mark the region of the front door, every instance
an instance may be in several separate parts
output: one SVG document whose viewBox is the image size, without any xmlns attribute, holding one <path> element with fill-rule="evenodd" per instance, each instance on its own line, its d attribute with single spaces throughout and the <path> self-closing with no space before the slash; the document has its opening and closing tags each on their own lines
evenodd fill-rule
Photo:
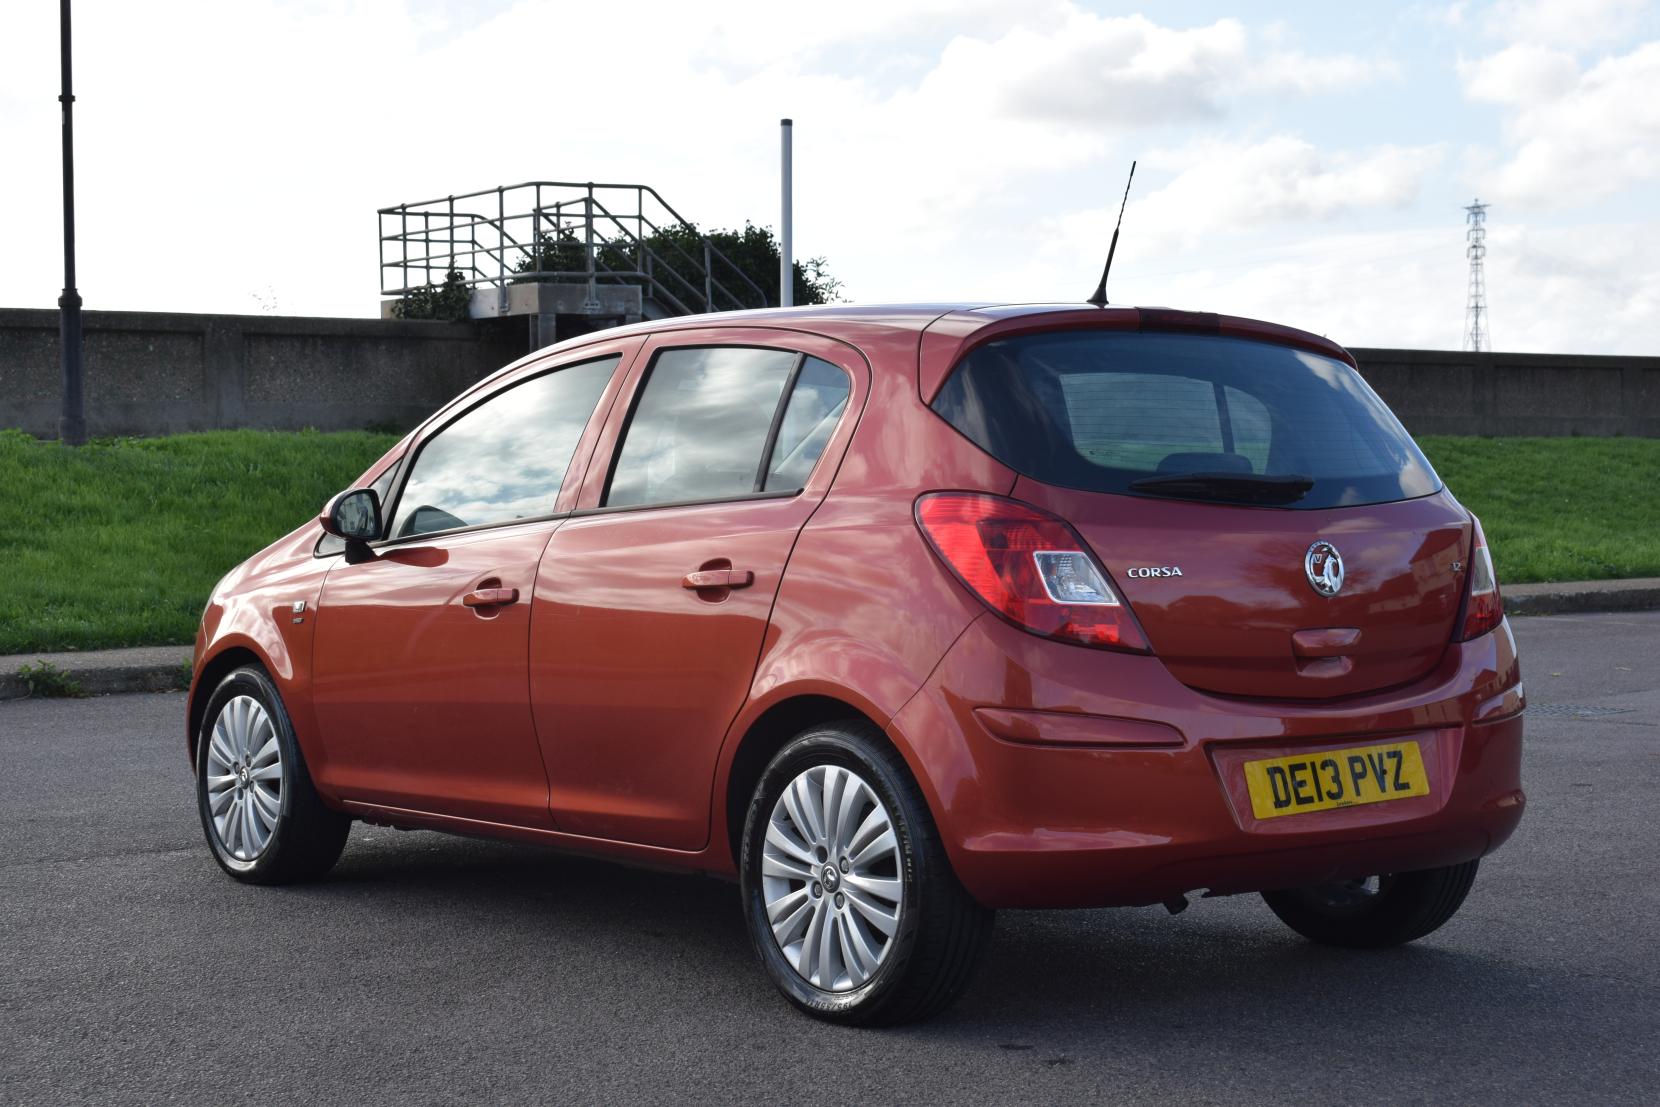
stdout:
<svg viewBox="0 0 1660 1107">
<path fill-rule="evenodd" d="M 547 824 L 547 783 L 535 741 L 526 682 L 526 647 L 536 566 L 557 521 L 468 534 L 390 548 L 370 562 L 335 566 L 326 580 L 316 619 L 314 701 L 318 724 L 328 749 L 332 783 L 343 798 L 403 808 L 526 825 Z"/>
<path fill-rule="evenodd" d="M 530 826 L 549 826 L 547 783 L 530 708 L 527 653 L 536 570 L 548 541 L 560 524 L 559 497 L 573 458 L 602 396 L 620 384 L 620 355 L 611 355 L 524 377 L 464 406 L 418 442 L 390 508 L 386 535 L 366 561 L 335 564 L 325 581 L 316 618 L 313 697 L 318 727 L 328 753 L 330 786 L 344 799 L 445 815 Z"/>
<path fill-rule="evenodd" d="M 863 400 L 863 366 L 854 353 L 829 341 L 793 335 L 799 346 L 686 346 L 659 339 L 642 353 L 643 377 L 625 424 L 621 403 L 601 440 L 600 457 L 615 457 L 608 472 L 596 461 L 579 512 L 552 535 L 538 574 L 530 650 L 531 701 L 550 781 L 554 819 L 567 832 L 685 850 L 700 849 L 708 839 L 711 786 L 722 739 L 749 692 L 774 599 L 796 536 L 824 496 L 854 421 L 845 414 Z"/>
</svg>

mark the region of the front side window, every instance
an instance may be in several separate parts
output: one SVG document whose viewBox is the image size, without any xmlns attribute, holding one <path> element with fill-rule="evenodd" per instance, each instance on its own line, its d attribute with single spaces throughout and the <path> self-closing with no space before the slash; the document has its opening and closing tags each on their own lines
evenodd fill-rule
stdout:
<svg viewBox="0 0 1660 1107">
<path fill-rule="evenodd" d="M 575 447 L 621 357 L 613 356 L 562 368 L 524 381 L 476 406 L 429 438 L 422 446 L 400 496 L 390 533 L 395 538 L 551 515 Z"/>
<path fill-rule="evenodd" d="M 654 361 L 621 443 L 605 502 L 607 506 L 631 506 L 719 500 L 761 492 L 800 488 L 823 450 L 847 402 L 847 374 L 829 363 L 783 350 L 742 347 L 700 347 L 663 350 Z"/>
</svg>

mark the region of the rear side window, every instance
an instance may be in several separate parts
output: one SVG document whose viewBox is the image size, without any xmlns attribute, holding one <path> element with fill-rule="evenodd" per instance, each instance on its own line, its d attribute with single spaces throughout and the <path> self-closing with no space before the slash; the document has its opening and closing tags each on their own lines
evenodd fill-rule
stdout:
<svg viewBox="0 0 1660 1107">
<path fill-rule="evenodd" d="M 401 537 L 551 514 L 575 447 L 620 359 L 615 356 L 570 366 L 522 382 L 477 405 L 430 437 L 422 446 L 400 496 L 390 535 Z"/>
<path fill-rule="evenodd" d="M 959 363 L 933 403 L 937 413 L 999 460 L 1025 475 L 1049 484 L 1097 492 L 1228 498 L 1169 481 L 1155 494 L 1156 479 L 1189 474 L 1287 481 L 1303 477 L 1282 507 L 1317 508 L 1384 502 L 1431 494 L 1441 483 L 1406 431 L 1350 366 L 1320 355 L 1262 342 L 1211 336 L 1076 331 L 1015 337 L 979 346 Z"/>
<path fill-rule="evenodd" d="M 637 506 L 718 500 L 801 487 L 823 451 L 846 404 L 849 380 L 843 371 L 828 363 L 789 351 L 746 347 L 700 347 L 665 349 L 654 360 L 622 439 L 605 502 L 607 506 Z"/>
</svg>

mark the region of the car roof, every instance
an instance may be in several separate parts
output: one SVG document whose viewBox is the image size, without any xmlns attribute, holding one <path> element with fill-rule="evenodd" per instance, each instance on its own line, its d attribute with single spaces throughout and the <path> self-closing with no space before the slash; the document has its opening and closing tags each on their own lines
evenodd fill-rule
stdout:
<svg viewBox="0 0 1660 1107">
<path fill-rule="evenodd" d="M 1353 357 L 1337 343 L 1307 331 L 1243 317 L 1152 307 L 1048 303 L 919 302 L 882 304 L 838 304 L 748 310 L 664 318 L 592 332 L 535 351 L 509 368 L 606 340 L 686 330 L 733 327 L 768 327 L 814 333 L 858 345 L 876 333 L 910 332 L 934 340 L 923 348 L 921 393 L 930 397 L 946 369 L 971 347 L 995 337 L 1051 329 L 1099 327 L 1108 329 L 1227 335 L 1291 345 L 1355 365 Z"/>
</svg>

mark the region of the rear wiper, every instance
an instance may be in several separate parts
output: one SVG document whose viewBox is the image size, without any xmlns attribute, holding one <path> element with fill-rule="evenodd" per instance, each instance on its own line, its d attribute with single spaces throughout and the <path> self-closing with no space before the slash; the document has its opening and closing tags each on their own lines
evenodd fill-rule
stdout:
<svg viewBox="0 0 1660 1107">
<path fill-rule="evenodd" d="M 1314 481 L 1309 477 L 1297 474 L 1275 475 L 1257 475 L 1228 472 L 1187 472 L 1152 476 L 1131 481 L 1129 488 L 1135 491 L 1179 498 L 1223 499 L 1238 502 L 1273 504 L 1286 504 L 1299 500 L 1313 487 Z"/>
</svg>

